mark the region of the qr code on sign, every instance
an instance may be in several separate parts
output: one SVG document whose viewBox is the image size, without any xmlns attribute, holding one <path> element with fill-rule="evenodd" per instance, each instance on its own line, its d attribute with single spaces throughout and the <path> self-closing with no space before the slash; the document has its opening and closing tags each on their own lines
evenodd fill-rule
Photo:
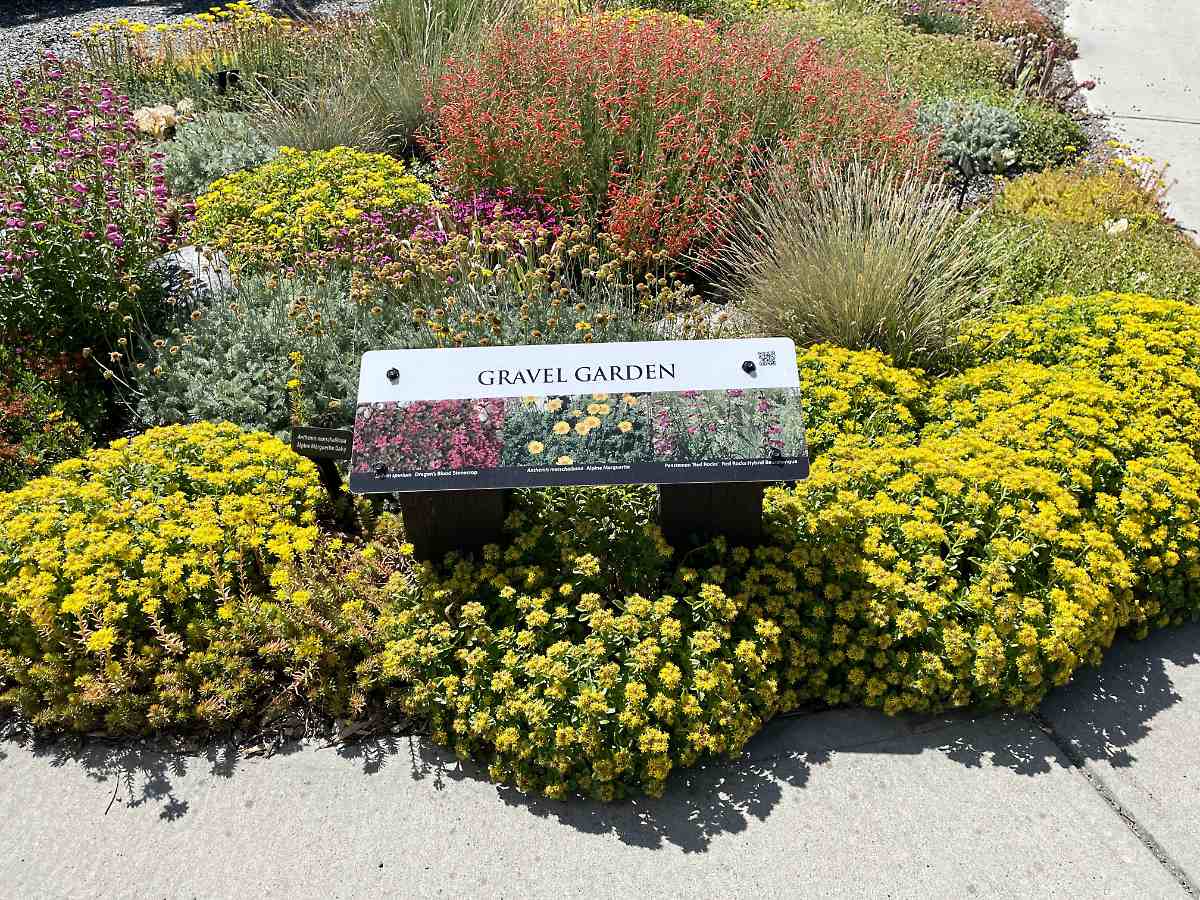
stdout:
<svg viewBox="0 0 1200 900">
<path fill-rule="evenodd" d="M 758 352 L 758 364 L 765 367 L 776 366 L 776 351 L 762 351 Z"/>
</svg>

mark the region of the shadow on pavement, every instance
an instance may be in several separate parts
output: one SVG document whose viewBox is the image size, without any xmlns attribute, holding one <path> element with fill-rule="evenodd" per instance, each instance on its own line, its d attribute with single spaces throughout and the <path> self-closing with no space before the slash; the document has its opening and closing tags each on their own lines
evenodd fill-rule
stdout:
<svg viewBox="0 0 1200 900">
<path fill-rule="evenodd" d="M 910 755 L 937 751 L 966 767 L 1000 767 L 1032 777 L 1070 763 L 1032 717 L 1011 713 L 894 718 L 859 708 L 777 718 L 758 735 L 739 759 L 676 772 L 663 799 L 641 798 L 611 805 L 578 800 L 564 803 L 526 795 L 510 786 L 495 787 L 502 801 L 588 834 L 612 834 L 628 845 L 652 848 L 668 843 L 693 852 L 704 851 L 714 836 L 742 832 L 752 821 L 767 818 L 789 788 L 804 788 L 812 770 L 837 754 L 862 753 Z M 1154 716 L 1181 700 L 1167 667 L 1185 668 L 1200 663 L 1200 624 L 1156 633 L 1143 642 L 1118 641 L 1101 668 L 1080 672 L 1073 684 L 1050 695 L 1041 714 L 1052 723 L 1057 740 L 1069 742 L 1075 755 L 1129 766 L 1136 761 L 1136 744 L 1152 730 Z M 0 735 L 58 766 L 79 766 L 95 781 L 114 785 L 113 802 L 133 807 L 160 803 L 160 818 L 172 822 L 188 814 L 188 799 L 176 795 L 172 782 L 195 766 L 206 766 L 213 777 L 231 778 L 242 764 L 272 765 L 272 761 L 245 760 L 231 743 L 210 744 L 198 753 L 141 743 L 91 740 L 39 742 L 9 725 Z M 486 781 L 486 771 L 416 737 L 381 737 L 343 745 L 332 751 L 370 778 L 387 769 L 406 767 L 413 781 L 430 780 L 436 790 L 462 780 Z M 292 744 L 277 752 L 284 754 L 313 750 L 311 745 Z M 4 744 L 0 742 L 0 763 L 5 759 Z"/>
</svg>

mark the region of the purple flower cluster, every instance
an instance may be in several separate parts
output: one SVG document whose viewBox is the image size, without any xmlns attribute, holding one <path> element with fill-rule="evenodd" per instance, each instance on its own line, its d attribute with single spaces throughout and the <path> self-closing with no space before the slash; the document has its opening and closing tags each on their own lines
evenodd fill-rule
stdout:
<svg viewBox="0 0 1200 900">
<path fill-rule="evenodd" d="M 91 83 L 47 53 L 38 72 L 28 78 L 14 77 L 0 87 L 0 325 L 13 317 L 10 306 L 18 294 L 41 303 L 51 327 L 74 328 L 80 311 L 68 308 L 85 300 L 89 308 L 121 313 L 129 304 L 129 286 L 138 276 L 140 267 L 168 246 L 175 229 L 160 159 L 140 146 L 129 102 L 105 83 Z"/>
<path fill-rule="evenodd" d="M 436 271 L 458 254 L 458 242 L 469 239 L 481 246 L 521 255 L 520 240 L 542 234 L 555 238 L 561 231 L 561 225 L 555 209 L 537 198 L 520 203 L 511 190 L 481 193 L 466 199 L 454 199 L 387 212 L 371 211 L 339 230 L 331 249 L 310 254 L 305 261 L 323 267 L 334 265 L 369 271 L 385 276 L 417 271 Z"/>
</svg>

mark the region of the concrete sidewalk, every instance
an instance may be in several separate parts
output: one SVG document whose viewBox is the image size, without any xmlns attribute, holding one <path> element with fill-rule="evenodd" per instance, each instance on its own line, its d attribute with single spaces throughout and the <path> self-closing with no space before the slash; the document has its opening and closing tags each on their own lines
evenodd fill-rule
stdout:
<svg viewBox="0 0 1200 900">
<path fill-rule="evenodd" d="M 1200 223 L 1200 81 L 1196 61 L 1200 56 L 1200 1 L 1187 0 L 1068 0 L 1065 29 L 1078 43 L 1079 57 L 1073 65 L 1077 80 L 1095 79 L 1097 87 L 1087 95 L 1088 108 L 1109 116 L 1112 133 L 1161 162 L 1169 163 L 1168 180 L 1175 182 L 1168 199 L 1168 211 L 1196 238 Z"/>
<path fill-rule="evenodd" d="M 863 711 L 836 711 L 777 721 L 753 742 L 743 760 L 676 776 L 665 799 L 613 805 L 541 801 L 495 785 L 421 741 L 379 742 L 339 751 L 306 746 L 268 760 L 243 760 L 218 746 L 196 758 L 131 747 L 0 744 L 0 897 L 336 897 L 453 895 L 493 897 L 758 896 L 929 897 L 996 896 L 1187 897 L 1200 871 L 1200 627 L 1191 626 L 1116 647 L 1105 666 L 1052 696 L 1039 717 L 1008 715 L 899 721 Z"/>
</svg>

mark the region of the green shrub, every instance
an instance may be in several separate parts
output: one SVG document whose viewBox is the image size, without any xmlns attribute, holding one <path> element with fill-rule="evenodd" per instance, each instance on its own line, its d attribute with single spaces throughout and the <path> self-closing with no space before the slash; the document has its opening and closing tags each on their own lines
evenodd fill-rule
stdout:
<svg viewBox="0 0 1200 900">
<path fill-rule="evenodd" d="M 66 359 L 30 359 L 28 354 L 0 345 L 0 440 L 0 491 L 10 490 L 47 471 L 54 464 L 77 454 L 90 445 L 90 436 L 84 426 L 75 417 L 77 407 L 100 403 L 100 399 L 70 383 L 76 381 L 76 374 L 67 368 L 77 361 Z M 87 393 L 86 403 L 79 403 L 77 396 Z M 88 426 L 95 424 L 95 416 L 87 419 Z"/>
<path fill-rule="evenodd" d="M 308 250 L 318 250 L 332 245 L 342 229 L 363 216 L 429 202 L 432 189 L 406 172 L 403 162 L 381 154 L 368 154 L 343 146 L 328 151 L 306 152 L 283 146 L 278 158 L 255 168 L 237 172 L 215 182 L 206 193 L 197 198 L 193 235 L 197 242 L 259 265 L 288 261 Z"/>
<path fill-rule="evenodd" d="M 819 457 L 837 441 L 853 434 L 871 440 L 883 437 L 916 436 L 924 416 L 924 404 L 929 385 L 920 370 L 894 368 L 889 357 L 874 351 L 854 351 L 828 345 L 819 345 L 799 351 L 797 359 L 804 410 L 805 436 L 811 458 Z"/>
<path fill-rule="evenodd" d="M 1022 304 L 1073 291 L 1083 296 L 1109 290 L 1149 294 L 1153 296 L 1200 300 L 1200 252 L 1190 240 L 1169 228 L 1144 229 L 1111 235 L 1094 226 L 1050 223 L 1028 223 L 995 214 L 984 217 L 983 228 L 988 234 L 1005 243 L 1007 264 L 996 273 L 998 297 L 1001 301 Z"/>
<path fill-rule="evenodd" d="M 779 25 L 787 35 L 820 40 L 833 52 L 846 54 L 865 71 L 892 84 L 914 98 L 931 99 L 962 96 L 973 91 L 992 91 L 1003 80 L 1010 64 L 1009 52 L 987 42 L 954 35 L 926 34 L 914 31 L 887 13 L 855 10 L 840 10 L 828 3 L 809 3 L 799 9 L 779 15 Z"/>
<path fill-rule="evenodd" d="M 320 495 L 314 466 L 266 434 L 245 434 L 232 425 L 199 425 L 155 430 L 56 466 L 52 474 L 0 497 L 0 705 L 15 707 L 39 727 L 81 730 L 141 731 L 164 726 L 234 721 L 256 702 L 264 680 L 249 660 L 215 654 L 211 644 L 213 630 L 279 561 L 305 551 L 315 541 L 314 506 Z M 209 677 L 224 669 L 226 678 Z"/>
<path fill-rule="evenodd" d="M 391 348 L 660 339 L 682 335 L 682 324 L 654 323 L 655 305 L 646 309 L 635 287 L 612 278 L 562 278 L 556 295 L 538 288 L 527 294 L 515 279 L 480 284 L 471 279 L 453 284 L 411 283 L 393 292 L 345 275 L 318 276 L 240 275 L 231 292 L 180 316 L 168 333 L 136 339 L 133 364 L 109 368 L 126 389 L 142 422 L 152 425 L 226 420 L 283 437 L 292 424 L 347 428 L 352 426 L 360 358 L 368 349 Z"/>
<path fill-rule="evenodd" d="M 1069 114 L 1033 100 L 1018 100 L 1012 94 L 1004 98 L 1020 123 L 1020 137 L 1017 144 L 1017 165 L 1026 170 L 1038 170 L 1063 163 L 1088 144 L 1088 140 L 1082 126 Z"/>
<path fill-rule="evenodd" d="M 801 190 L 782 174 L 747 200 L 748 214 L 729 232 L 727 246 L 718 254 L 716 264 L 729 272 L 719 277 L 729 298 L 743 302 L 754 332 L 788 336 L 802 343 L 831 343 L 851 349 L 875 349 L 889 354 L 899 365 L 947 366 L 958 349 L 958 332 L 969 320 L 987 311 L 991 301 L 990 272 L 1003 261 L 998 257 L 998 242 L 982 240 L 976 217 L 961 218 L 941 186 L 913 176 L 898 177 L 854 163 L 845 167 L 815 168 L 806 180 L 816 187 Z"/>
<path fill-rule="evenodd" d="M 173 194 L 177 196 L 195 196 L 204 192 L 215 180 L 244 169 L 251 168 L 275 158 L 278 150 L 268 142 L 245 114 L 226 112 L 210 112 L 191 119 L 178 126 L 173 139 L 162 145 L 164 175 Z"/>
</svg>

